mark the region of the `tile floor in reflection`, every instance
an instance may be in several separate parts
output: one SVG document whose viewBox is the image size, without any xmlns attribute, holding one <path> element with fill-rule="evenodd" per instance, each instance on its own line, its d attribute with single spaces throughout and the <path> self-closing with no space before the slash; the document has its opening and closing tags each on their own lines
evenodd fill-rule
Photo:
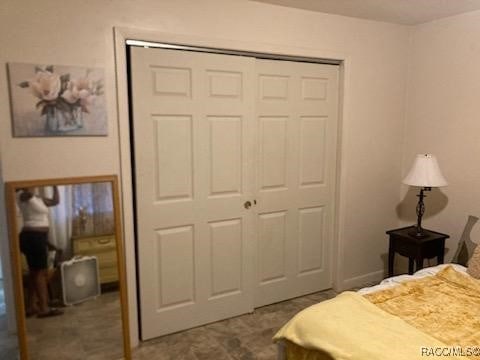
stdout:
<svg viewBox="0 0 480 360">
<path fill-rule="evenodd" d="M 59 316 L 44 318 L 30 317 L 26 319 L 28 349 L 31 360 L 104 360 L 115 360 L 123 356 L 123 347 L 119 293 L 115 291 L 104 293 L 95 299 L 76 305 L 62 308 L 64 314 Z M 15 336 L 7 333 L 6 326 L 0 333 L 0 360 L 17 360 L 17 342 Z"/>
</svg>

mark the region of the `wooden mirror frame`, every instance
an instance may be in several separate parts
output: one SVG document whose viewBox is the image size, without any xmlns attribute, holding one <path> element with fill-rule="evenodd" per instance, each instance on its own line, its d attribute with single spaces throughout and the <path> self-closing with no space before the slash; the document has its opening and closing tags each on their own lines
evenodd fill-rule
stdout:
<svg viewBox="0 0 480 360">
<path fill-rule="evenodd" d="M 16 202 L 15 190 L 19 188 L 30 187 L 70 185 L 90 183 L 103 183 L 108 182 L 112 184 L 112 196 L 114 223 L 116 242 L 119 283 L 124 355 L 125 360 L 131 360 L 131 352 L 129 332 L 127 286 L 126 279 L 124 246 L 123 241 L 123 231 L 121 217 L 119 194 L 118 177 L 115 175 L 105 175 L 101 176 L 60 178 L 49 179 L 16 181 L 5 182 L 6 207 L 8 222 L 8 228 L 15 300 L 19 352 L 21 360 L 28 360 L 29 356 L 28 352 L 26 320 L 24 310 L 25 306 L 24 299 L 24 293 L 22 283 L 21 258 L 18 237 L 18 227 L 15 208 Z"/>
</svg>

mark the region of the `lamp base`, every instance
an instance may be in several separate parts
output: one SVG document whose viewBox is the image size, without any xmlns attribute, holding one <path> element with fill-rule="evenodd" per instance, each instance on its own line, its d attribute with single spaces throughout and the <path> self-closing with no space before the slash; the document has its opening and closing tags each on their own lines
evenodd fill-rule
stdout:
<svg viewBox="0 0 480 360">
<path fill-rule="evenodd" d="M 422 239 L 430 236 L 424 231 L 424 230 L 421 225 L 422 223 L 422 219 L 425 209 L 424 203 L 423 200 L 426 196 L 423 191 L 431 191 L 432 187 L 423 187 L 420 189 L 420 193 L 416 196 L 419 198 L 418 203 L 416 208 L 417 220 L 417 224 L 413 226 L 412 232 L 411 230 L 408 234 L 408 235 L 417 239 Z"/>
<path fill-rule="evenodd" d="M 429 234 L 422 229 L 419 229 L 415 226 L 409 233 L 408 231 L 408 235 L 415 238 L 420 239 L 426 238 L 430 236 Z"/>
</svg>

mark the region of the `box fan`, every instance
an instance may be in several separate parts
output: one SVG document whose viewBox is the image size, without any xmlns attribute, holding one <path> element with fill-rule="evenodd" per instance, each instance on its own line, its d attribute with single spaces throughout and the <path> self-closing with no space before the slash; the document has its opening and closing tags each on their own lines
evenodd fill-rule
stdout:
<svg viewBox="0 0 480 360">
<path fill-rule="evenodd" d="M 61 274 L 63 294 L 63 301 L 65 305 L 74 305 L 96 297 L 100 295 L 100 286 L 98 264 L 97 258 L 93 256 L 89 257 L 75 257 L 72 259 L 61 264 Z"/>
</svg>

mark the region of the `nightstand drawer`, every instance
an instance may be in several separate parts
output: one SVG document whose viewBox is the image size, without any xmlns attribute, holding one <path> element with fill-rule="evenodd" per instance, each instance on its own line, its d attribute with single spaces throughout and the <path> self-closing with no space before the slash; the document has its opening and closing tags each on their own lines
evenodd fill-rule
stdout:
<svg viewBox="0 0 480 360">
<path fill-rule="evenodd" d="M 117 266 L 111 266 L 109 267 L 103 267 L 99 269 L 100 277 L 100 283 L 104 284 L 105 283 L 109 283 L 118 281 L 118 273 Z"/>
<path fill-rule="evenodd" d="M 100 276 L 100 282 L 103 284 L 118 281 L 118 270 L 115 235 L 103 235 L 101 236 L 92 236 L 88 237 L 72 238 L 74 255 L 91 256 L 95 256 L 98 261 Z"/>
<path fill-rule="evenodd" d="M 429 230 L 424 229 L 424 236 L 416 236 L 415 227 L 411 226 L 388 231 L 386 232 L 389 237 L 389 245 L 388 272 L 389 276 L 393 276 L 394 270 L 394 263 L 395 253 L 409 258 L 409 274 L 413 274 L 415 262 L 417 271 L 423 268 L 424 259 L 437 258 L 437 263 L 443 263 L 445 247 L 445 240 L 450 236 L 448 235 Z"/>
<path fill-rule="evenodd" d="M 116 247 L 115 235 L 105 235 L 103 236 L 84 237 L 78 238 L 73 238 L 73 243 L 74 253 L 84 253 L 88 252 L 111 251 L 115 251 Z"/>
<path fill-rule="evenodd" d="M 432 258 L 437 257 L 440 252 L 443 253 L 444 249 L 445 239 L 440 239 L 438 240 L 432 241 L 425 244 L 422 248 L 421 253 L 422 251 L 422 256 L 425 258 L 431 259 Z"/>
<path fill-rule="evenodd" d="M 414 254 L 415 254 L 418 248 L 418 246 L 411 242 L 406 241 L 399 237 L 392 236 L 390 241 L 391 241 L 396 253 L 406 257 L 411 257 L 413 253 Z"/>
</svg>

